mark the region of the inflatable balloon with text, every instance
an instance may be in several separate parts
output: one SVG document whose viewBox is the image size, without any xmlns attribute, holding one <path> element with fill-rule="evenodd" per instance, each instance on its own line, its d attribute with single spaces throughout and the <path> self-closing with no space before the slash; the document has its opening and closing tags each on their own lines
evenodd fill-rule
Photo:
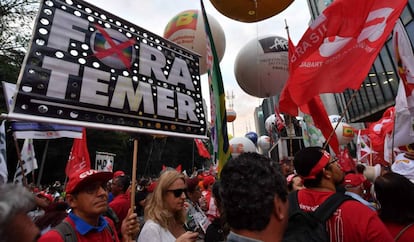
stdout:
<svg viewBox="0 0 414 242">
<path fill-rule="evenodd" d="M 255 97 L 264 98 L 274 96 L 280 93 L 284 86 L 289 76 L 288 69 L 288 44 L 286 39 L 278 36 L 269 36 L 251 40 L 242 48 L 236 57 L 234 70 L 236 79 L 240 87 L 247 93 Z"/>
<path fill-rule="evenodd" d="M 200 75 L 201 75 L 207 72 L 206 63 L 207 43 L 203 17 L 201 11 L 195 10 L 187 10 L 178 14 L 171 19 L 164 30 L 164 38 L 171 40 L 171 41 L 180 45 L 201 55 L 200 60 Z M 219 61 L 223 58 L 226 44 L 224 31 L 216 19 L 207 13 L 208 20 L 213 37 L 214 42 Z"/>
</svg>

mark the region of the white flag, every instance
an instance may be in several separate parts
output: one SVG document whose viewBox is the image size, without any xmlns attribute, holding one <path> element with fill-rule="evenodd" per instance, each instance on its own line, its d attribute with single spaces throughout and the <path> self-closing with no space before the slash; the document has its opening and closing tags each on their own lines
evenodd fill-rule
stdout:
<svg viewBox="0 0 414 242">
<path fill-rule="evenodd" d="M 6 145 L 6 139 L 5 124 L 5 120 L 3 120 L 0 127 L 0 185 L 6 183 L 7 183 L 8 179 L 7 160 Z"/>
<path fill-rule="evenodd" d="M 357 161 L 361 163 L 368 163 L 369 165 L 369 160 L 368 158 L 370 154 L 374 154 L 378 152 L 376 152 L 369 147 L 361 134 L 361 130 L 358 131 L 357 142 L 357 149 L 356 153 L 357 157 Z M 365 138 L 369 138 L 366 136 L 365 134 Z"/>
<path fill-rule="evenodd" d="M 35 158 L 35 153 L 33 145 L 33 140 L 31 139 L 25 139 L 22 150 L 21 151 L 21 158 L 23 165 L 23 167 L 25 171 L 25 175 L 29 174 L 29 173 L 38 168 L 37 161 L 36 156 Z"/>
<path fill-rule="evenodd" d="M 395 131 L 393 136 L 394 138 L 393 146 L 396 147 L 403 146 L 414 142 L 414 97 L 413 93 L 414 87 L 414 56 L 412 47 L 408 36 L 400 19 L 396 24 L 394 28 L 393 40 L 394 44 L 396 59 L 400 80 L 398 91 L 395 102 Z"/>
</svg>

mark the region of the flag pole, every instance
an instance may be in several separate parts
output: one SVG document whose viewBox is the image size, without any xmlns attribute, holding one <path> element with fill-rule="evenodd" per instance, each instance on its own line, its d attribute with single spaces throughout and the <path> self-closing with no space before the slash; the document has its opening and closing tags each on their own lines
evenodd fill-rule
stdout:
<svg viewBox="0 0 414 242">
<path fill-rule="evenodd" d="M 135 199 L 136 181 L 136 176 L 137 162 L 138 144 L 138 139 L 136 138 L 134 138 L 134 143 L 133 158 L 132 175 L 131 194 L 131 201 L 130 206 L 132 210 L 134 210 L 135 204 Z"/>
<path fill-rule="evenodd" d="M 41 181 L 43 174 L 46 157 L 46 155 L 48 148 L 49 144 L 49 140 L 48 138 L 45 144 L 45 147 L 42 155 L 42 159 L 40 168 L 37 181 L 36 185 L 39 186 L 40 186 Z"/>
<path fill-rule="evenodd" d="M 348 101 L 346 105 L 344 110 L 341 115 L 340 118 L 332 132 L 330 134 L 326 141 L 325 145 L 324 145 L 323 149 L 326 149 L 329 142 L 335 132 L 335 131 L 339 125 L 339 124 L 345 115 L 349 108 L 351 103 L 356 96 L 357 92 L 355 90 L 353 94 L 351 97 Z"/>
<path fill-rule="evenodd" d="M 13 134 L 13 136 L 14 144 L 16 149 L 18 162 L 20 168 L 22 173 L 22 178 L 23 176 L 22 181 L 24 186 L 27 186 L 27 180 L 23 166 L 21 158 L 21 155 L 19 146 L 17 140 Z"/>
</svg>

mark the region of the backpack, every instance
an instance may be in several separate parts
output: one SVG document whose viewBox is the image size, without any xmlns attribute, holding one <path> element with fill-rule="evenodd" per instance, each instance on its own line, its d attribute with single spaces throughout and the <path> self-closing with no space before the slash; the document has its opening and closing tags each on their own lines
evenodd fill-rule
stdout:
<svg viewBox="0 0 414 242">
<path fill-rule="evenodd" d="M 75 230 L 73 228 L 70 223 L 65 220 L 62 221 L 62 222 L 53 228 L 55 230 L 60 234 L 63 239 L 64 242 L 77 242 L 77 238 Z M 109 230 L 112 236 L 114 242 L 115 240 L 115 236 L 113 231 L 111 227 L 109 225 L 104 228 L 108 230 Z"/>
<path fill-rule="evenodd" d="M 326 222 L 342 203 L 347 200 L 352 200 L 352 198 L 341 193 L 336 193 L 332 195 L 313 212 L 307 212 L 300 209 L 298 201 L 298 191 L 290 193 L 288 197 L 289 201 L 289 213 L 288 226 L 283 237 L 283 242 L 329 242 L 330 240 L 328 232 L 326 228 Z"/>
</svg>

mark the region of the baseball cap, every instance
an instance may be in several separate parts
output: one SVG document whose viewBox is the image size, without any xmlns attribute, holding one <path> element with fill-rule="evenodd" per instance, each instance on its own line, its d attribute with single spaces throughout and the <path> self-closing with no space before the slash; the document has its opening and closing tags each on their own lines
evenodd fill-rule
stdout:
<svg viewBox="0 0 414 242">
<path fill-rule="evenodd" d="M 344 178 L 344 183 L 345 187 L 356 187 L 362 184 L 366 179 L 362 174 L 358 174 L 348 173 Z"/>
<path fill-rule="evenodd" d="M 125 175 L 124 171 L 120 170 L 119 170 L 113 173 L 113 179 L 120 176 L 124 176 Z"/>
<path fill-rule="evenodd" d="M 66 194 L 70 194 L 78 190 L 84 185 L 87 183 L 97 181 L 107 182 L 108 181 L 113 178 L 113 172 L 101 171 L 91 169 L 89 170 L 82 170 L 74 173 L 69 176 L 69 180 L 66 186 Z"/>
<path fill-rule="evenodd" d="M 37 194 L 38 197 L 42 197 L 47 198 L 50 202 L 54 202 L 52 201 L 54 200 L 52 195 L 47 193 L 43 191 L 42 191 L 38 193 Z"/>
</svg>

